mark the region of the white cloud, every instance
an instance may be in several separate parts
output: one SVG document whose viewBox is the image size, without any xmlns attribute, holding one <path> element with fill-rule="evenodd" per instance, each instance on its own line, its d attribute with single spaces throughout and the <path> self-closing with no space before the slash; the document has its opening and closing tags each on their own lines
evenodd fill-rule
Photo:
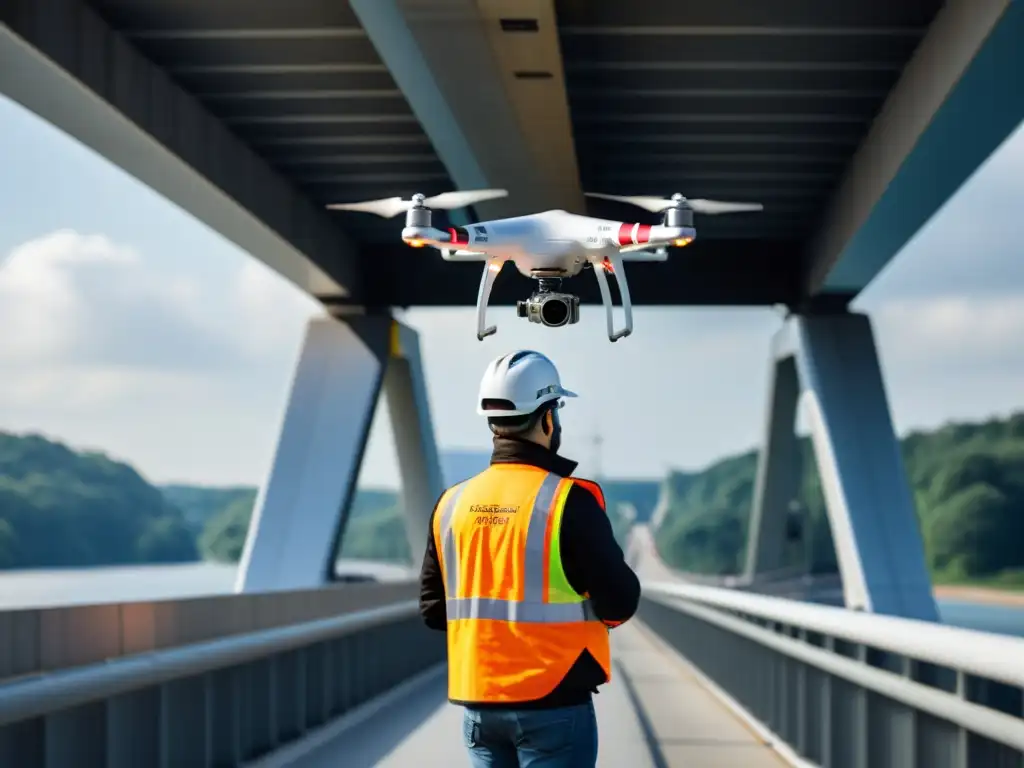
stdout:
<svg viewBox="0 0 1024 768">
<path fill-rule="evenodd" d="M 323 309 L 316 300 L 288 284 L 262 263 L 252 259 L 246 259 L 241 268 L 234 290 L 232 309 L 238 315 L 228 323 L 241 351 L 253 360 L 265 356 L 267 349 L 293 348 L 301 336 L 305 324 L 310 317 L 323 314 Z"/>
<path fill-rule="evenodd" d="M 151 258 L 103 236 L 60 230 L 17 246 L 0 261 L 0 429 L 41 432 L 81 447 L 97 447 L 127 460 L 157 480 L 176 479 L 211 483 L 258 482 L 268 467 L 307 317 L 321 310 L 316 302 L 245 254 L 212 243 L 202 256 L 190 252 L 188 261 Z"/>
<path fill-rule="evenodd" d="M 857 300 L 858 306 L 871 307 L 884 297 L 909 296 L 933 297 L 938 294 L 954 294 L 958 296 L 989 294 L 1016 294 L 1024 290 L 1024 260 L 1021 256 L 1021 245 L 1024 241 L 1024 218 L 1020 214 L 1024 204 L 1024 127 L 1023 124 L 964 184 L 917 233 L 906 246 Z"/>
<path fill-rule="evenodd" d="M 193 360 L 185 349 L 204 350 L 215 344 L 217 353 L 231 356 L 243 351 L 257 357 L 293 338 L 295 328 L 320 311 L 318 304 L 254 259 L 246 258 L 226 280 L 207 285 L 185 274 L 163 274 L 129 248 L 98 235 L 84 235 L 71 231 L 59 231 L 28 242 L 14 249 L 0 268 L 0 321 L 19 330 L 0 339 L 0 357 L 12 362 L 26 355 L 26 361 L 64 363 L 71 360 L 97 364 L 180 366 L 194 361 L 208 366 L 210 359 Z M 160 355 L 132 360 L 121 359 L 126 345 L 158 347 Z M 176 336 L 188 340 L 184 347 L 174 347 Z"/>
<path fill-rule="evenodd" d="M 904 361 L 925 370 L 955 366 L 1018 362 L 1024 359 L 1024 291 L 1009 295 L 968 297 L 952 296 L 898 299 L 883 304 L 872 314 L 881 343 Z"/>
<path fill-rule="evenodd" d="M 227 281 L 210 282 L 156 268 L 132 249 L 103 237 L 66 230 L 45 235 L 14 248 L 0 264 L 0 359 L 0 397 L 8 405 L 68 398 L 82 405 L 117 401 L 162 375 L 177 380 L 183 372 L 202 379 L 276 362 L 281 354 L 293 354 L 306 318 L 316 311 L 316 304 L 261 264 L 247 258 Z"/>
<path fill-rule="evenodd" d="M 199 309 L 201 298 L 194 287 L 180 280 L 164 282 L 149 270 L 136 253 L 101 236 L 60 230 L 14 248 L 0 270 L 0 326 L 14 330 L 0 338 L 0 358 L 9 365 L 62 366 L 174 367 L 212 364 L 226 351 L 217 338 L 203 332 Z"/>
</svg>

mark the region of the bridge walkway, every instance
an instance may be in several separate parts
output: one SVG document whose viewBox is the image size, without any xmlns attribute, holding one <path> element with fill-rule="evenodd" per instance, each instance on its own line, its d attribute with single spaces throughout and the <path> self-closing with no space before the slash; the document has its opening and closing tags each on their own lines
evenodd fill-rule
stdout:
<svg viewBox="0 0 1024 768">
<path fill-rule="evenodd" d="M 614 668 L 612 681 L 595 699 L 600 731 L 599 765 L 603 768 L 721 768 L 779 768 L 788 764 L 707 688 L 689 664 L 645 628 L 631 623 L 613 631 Z M 412 766 L 468 766 L 468 758 L 460 738 L 462 709 L 447 702 L 444 666 L 426 671 L 415 680 L 303 740 L 258 761 L 252 768 L 350 768 L 408 768 Z"/>
</svg>

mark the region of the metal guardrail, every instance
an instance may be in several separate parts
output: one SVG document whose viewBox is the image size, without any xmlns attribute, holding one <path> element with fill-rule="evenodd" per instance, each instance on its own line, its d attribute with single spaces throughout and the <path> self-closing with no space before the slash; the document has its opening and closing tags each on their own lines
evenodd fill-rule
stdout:
<svg viewBox="0 0 1024 768">
<path fill-rule="evenodd" d="M 329 617 L 397 601 L 412 599 L 418 594 L 415 581 L 404 582 L 348 584 L 317 589 L 234 595 L 217 595 L 179 599 L 106 603 L 45 608 L 19 609 L 0 611 L 0 680 L 98 662 L 115 658 Z"/>
<path fill-rule="evenodd" d="M 371 699 L 445 658 L 444 636 L 426 630 L 419 617 L 412 584 L 338 587 L 301 593 L 260 594 L 264 622 L 273 616 L 272 626 L 246 631 L 228 631 L 209 639 L 26 675 L 0 682 L 0 766 L 14 768 L 214 768 L 242 765 Z M 290 613 L 318 613 L 330 605 L 357 604 L 356 609 L 290 623 L 280 620 Z M 211 598 L 224 610 L 249 596 Z M 242 612 L 233 626 L 248 624 L 254 616 Z M 375 592 L 385 605 L 365 606 Z M 10 640 L 0 636 L 0 649 Z M 167 606 L 189 601 L 166 601 Z"/>
<path fill-rule="evenodd" d="M 923 622 L 869 614 L 722 589 L 674 583 L 646 583 L 640 613 L 642 620 L 771 731 L 809 762 L 829 768 L 1023 768 L 1024 760 L 1024 640 Z"/>
</svg>

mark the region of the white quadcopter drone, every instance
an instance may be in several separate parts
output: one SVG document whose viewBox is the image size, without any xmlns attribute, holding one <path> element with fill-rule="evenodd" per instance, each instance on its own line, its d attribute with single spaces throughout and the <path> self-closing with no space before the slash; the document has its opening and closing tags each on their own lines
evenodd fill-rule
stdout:
<svg viewBox="0 0 1024 768">
<path fill-rule="evenodd" d="M 764 210 L 760 203 L 735 203 L 686 198 L 677 193 L 669 199 L 586 193 L 592 197 L 632 204 L 651 212 L 664 214 L 660 225 L 608 221 L 557 210 L 441 230 L 431 227 L 431 209 L 452 210 L 507 196 L 507 190 L 476 190 L 444 193 L 428 198 L 418 193 L 407 201 L 397 197 L 365 202 L 327 205 L 329 209 L 372 213 L 388 219 L 406 211 L 406 224 L 400 238 L 411 247 L 430 246 L 439 249 L 445 261 L 486 261 L 477 297 L 477 336 L 480 341 L 496 332 L 496 326 L 486 326 L 486 312 L 494 280 L 506 262 L 512 261 L 522 275 L 538 280 L 538 289 L 528 300 L 516 302 L 518 316 L 549 327 L 562 327 L 579 321 L 579 297 L 560 292 L 561 280 L 577 275 L 586 267 L 593 266 L 605 309 L 609 341 L 614 342 L 632 333 L 632 308 L 622 261 L 666 261 L 669 246 L 684 247 L 696 238 L 693 213 L 714 214 Z M 613 304 L 606 273 L 611 273 L 617 278 L 626 324 L 620 329 L 614 329 Z"/>
</svg>

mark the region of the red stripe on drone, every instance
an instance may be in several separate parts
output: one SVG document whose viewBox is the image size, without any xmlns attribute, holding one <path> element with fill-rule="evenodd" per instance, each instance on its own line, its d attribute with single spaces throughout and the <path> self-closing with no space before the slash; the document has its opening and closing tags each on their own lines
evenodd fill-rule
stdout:
<svg viewBox="0 0 1024 768">
<path fill-rule="evenodd" d="M 466 238 L 460 240 L 459 232 L 454 228 L 449 228 L 448 231 L 450 235 L 450 243 L 457 245 L 469 245 L 468 235 Z"/>
<path fill-rule="evenodd" d="M 640 224 L 637 229 L 636 240 L 636 244 L 643 244 L 648 242 L 650 237 L 651 225 L 647 224 Z"/>
<path fill-rule="evenodd" d="M 621 223 L 618 232 L 618 244 L 621 246 L 626 246 L 633 243 L 632 237 L 632 233 L 634 225 L 627 223 Z"/>
</svg>

